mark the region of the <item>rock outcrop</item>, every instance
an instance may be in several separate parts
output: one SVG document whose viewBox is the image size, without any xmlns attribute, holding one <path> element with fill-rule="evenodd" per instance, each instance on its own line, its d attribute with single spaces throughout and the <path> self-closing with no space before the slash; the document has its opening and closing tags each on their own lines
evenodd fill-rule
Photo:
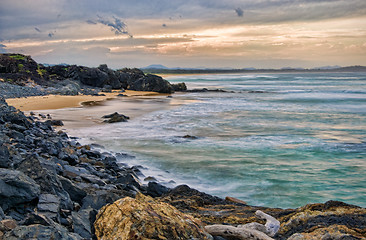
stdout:
<svg viewBox="0 0 366 240">
<path fill-rule="evenodd" d="M 336 201 L 329 201 L 325 203 L 311 204 L 295 209 L 288 209 L 270 208 L 249 206 L 242 203 L 238 203 L 214 197 L 190 188 L 186 184 L 172 189 L 158 199 L 172 205 L 182 212 L 191 215 L 200 220 L 207 225 L 222 224 L 229 226 L 236 227 L 250 223 L 257 222 L 262 224 L 266 224 L 262 219 L 255 216 L 255 211 L 260 210 L 274 217 L 281 223 L 279 231 L 272 238 L 281 240 L 290 239 L 294 240 L 311 239 L 366 239 L 366 209 L 356 206 Z"/>
<path fill-rule="evenodd" d="M 129 167 L 117 163 L 117 157 L 122 160 L 126 154 L 119 154 L 115 156 L 109 153 L 101 153 L 88 145 L 84 146 L 68 138 L 67 134 L 61 131 L 55 132 L 52 126 L 52 120 L 41 122 L 35 121 L 33 116 L 27 117 L 21 112 L 12 107 L 8 106 L 4 99 L 0 96 L 0 221 L 11 220 L 17 224 L 14 228 L 2 227 L 0 222 L 0 235 L 7 239 L 92 239 L 94 235 L 93 224 L 98 210 L 105 205 L 127 196 L 133 197 L 138 191 L 149 195 L 160 196 L 167 191 L 160 184 L 156 183 L 152 186 L 142 184 L 137 177 L 138 167 Z"/>
<path fill-rule="evenodd" d="M 129 118 L 129 117 L 122 114 L 120 114 L 116 112 L 115 113 L 103 116 L 102 118 L 108 119 L 103 121 L 103 122 L 108 123 L 125 122 L 127 122 Z"/>
<path fill-rule="evenodd" d="M 97 239 L 178 239 L 213 239 L 204 229 L 200 222 L 191 216 L 182 213 L 172 206 L 168 204 L 156 201 L 150 197 L 138 194 L 135 199 L 126 197 L 117 201 L 102 208 L 98 214 L 94 226 Z"/>
<path fill-rule="evenodd" d="M 144 74 L 141 70 L 134 68 L 132 69 L 126 68 L 118 70 L 111 70 L 105 63 L 96 68 L 92 68 L 83 66 L 71 65 L 58 65 L 45 67 L 41 64 L 37 64 L 31 57 L 20 54 L 0 54 L 0 77 L 9 83 L 22 85 L 38 84 L 48 89 L 50 94 L 75 95 L 82 93 L 87 94 L 91 92 L 83 88 L 114 89 L 126 89 L 140 91 L 152 91 L 162 93 L 171 93 L 175 90 L 180 91 L 186 89 L 185 83 L 172 86 L 169 82 L 158 76 L 150 74 Z"/>
</svg>

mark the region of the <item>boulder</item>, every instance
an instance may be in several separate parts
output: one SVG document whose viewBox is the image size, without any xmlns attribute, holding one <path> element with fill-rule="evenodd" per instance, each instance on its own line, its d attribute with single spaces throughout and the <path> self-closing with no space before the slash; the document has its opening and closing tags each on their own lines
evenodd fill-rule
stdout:
<svg viewBox="0 0 366 240">
<path fill-rule="evenodd" d="M 92 86 L 95 87 L 102 87 L 107 83 L 109 79 L 108 74 L 102 71 L 97 68 L 79 67 L 78 68 L 76 72 L 77 72 L 78 80 L 79 78 L 80 82 L 86 85 Z"/>
<path fill-rule="evenodd" d="M 172 84 L 171 84 L 173 88 L 174 91 L 186 91 L 187 89 L 187 87 L 185 83 L 183 81 L 182 83 Z"/>
<path fill-rule="evenodd" d="M 149 74 L 140 78 L 135 81 L 131 82 L 128 89 L 130 90 L 141 91 L 150 91 L 162 93 L 171 93 L 173 92 L 173 88 L 169 82 L 165 80 L 161 77 L 156 75 Z"/>
<path fill-rule="evenodd" d="M 58 240 L 81 240 L 82 238 L 78 235 L 74 233 L 69 233 L 66 229 L 62 228 L 58 228 L 53 226 L 46 226 L 38 224 L 33 224 L 35 225 L 23 226 L 19 226 L 14 229 L 13 230 L 8 232 L 4 235 L 3 239 L 11 240 L 26 239 L 49 240 L 49 239 Z"/>
<path fill-rule="evenodd" d="M 100 70 L 108 74 L 108 79 L 107 84 L 111 86 L 112 89 L 120 89 L 122 86 L 122 84 L 119 79 L 119 75 L 114 71 L 111 68 L 110 70 L 106 64 L 102 64 L 97 68 Z"/>
<path fill-rule="evenodd" d="M 34 180 L 27 176 L 23 173 L 19 171 L 7 169 L 0 169 L 0 207 L 5 210 L 9 209 L 8 208 L 16 206 L 17 204 L 30 202 L 38 198 L 40 191 L 40 187 Z"/>
<path fill-rule="evenodd" d="M 294 213 L 287 216 L 281 220 L 281 228 L 278 235 L 281 239 L 324 239 L 344 239 L 356 239 L 366 237 L 366 233 L 359 230 L 362 229 L 366 229 L 366 209 L 356 206 L 337 201 L 329 201 L 323 204 L 309 204 L 303 207 L 298 208 Z M 340 238 L 344 235 L 351 235 L 347 238 Z"/>
<path fill-rule="evenodd" d="M 72 201 L 74 201 L 80 204 L 81 204 L 83 199 L 87 194 L 86 192 L 77 186 L 72 182 L 69 179 L 59 176 L 59 179 L 61 183 L 63 188 L 69 195 Z"/>
<path fill-rule="evenodd" d="M 103 122 L 108 123 L 125 122 L 127 122 L 128 119 L 131 119 L 129 117 L 122 114 L 120 114 L 116 112 L 115 113 L 103 116 L 103 118 L 108 118 L 108 120 L 104 120 Z"/>
<path fill-rule="evenodd" d="M 82 209 L 78 212 L 72 212 L 72 219 L 74 232 L 78 234 L 82 237 L 86 239 L 91 239 L 93 234 L 93 224 L 96 218 L 97 211 L 91 208 L 86 208 L 88 209 Z"/>
<path fill-rule="evenodd" d="M 45 215 L 51 219 L 56 222 L 60 222 L 60 217 L 59 213 L 60 209 L 60 199 L 58 196 L 51 194 L 41 194 L 39 197 L 39 201 L 37 207 L 38 212 Z"/>
<path fill-rule="evenodd" d="M 98 210 L 104 206 L 112 203 L 123 197 L 128 196 L 132 196 L 132 194 L 126 191 L 120 190 L 99 190 L 95 191 L 92 191 L 94 192 L 89 194 L 83 199 L 82 204 L 82 209 L 86 209 L 90 208 Z"/>
<path fill-rule="evenodd" d="M 213 239 L 204 229 L 200 221 L 187 214 L 182 213 L 172 206 L 168 204 L 156 201 L 152 198 L 139 193 L 135 199 L 128 197 L 119 200 L 102 208 L 98 213 L 94 226 L 97 239 L 188 239 Z"/>
<path fill-rule="evenodd" d="M 62 126 L 64 125 L 62 121 L 60 120 L 46 120 L 45 123 L 51 126 Z"/>
<path fill-rule="evenodd" d="M 146 191 L 147 195 L 154 197 L 161 197 L 161 196 L 169 191 L 169 188 L 166 187 L 158 183 L 151 181 L 150 183 L 149 181 Z"/>
<path fill-rule="evenodd" d="M 8 149 L 6 146 L 2 145 L 1 147 L 0 145 L 0 168 L 6 168 L 10 167 L 11 163 L 10 162 L 9 156 L 10 157 Z"/>
<path fill-rule="evenodd" d="M 350 229 L 343 225 L 331 225 L 333 226 L 319 228 L 314 231 L 307 233 L 308 232 L 300 233 L 296 233 L 287 239 L 290 240 L 319 240 L 317 239 L 326 240 L 342 240 L 352 240 L 365 239 L 362 235 L 354 230 Z"/>
<path fill-rule="evenodd" d="M 53 173 L 42 167 L 39 161 L 33 154 L 32 156 L 27 157 L 27 159 L 20 163 L 17 170 L 21 171 L 31 178 L 35 180 L 35 181 L 41 188 L 41 193 L 47 193 L 55 195 L 59 197 L 61 201 L 61 208 L 66 209 L 72 209 L 72 202 L 68 193 L 63 189 L 62 185 L 58 179 L 57 175 L 54 175 Z"/>
</svg>

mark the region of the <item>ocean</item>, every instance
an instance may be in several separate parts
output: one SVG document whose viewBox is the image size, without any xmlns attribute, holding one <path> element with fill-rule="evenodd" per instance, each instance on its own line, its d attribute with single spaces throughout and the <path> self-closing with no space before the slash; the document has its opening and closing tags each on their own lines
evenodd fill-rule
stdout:
<svg viewBox="0 0 366 240">
<path fill-rule="evenodd" d="M 221 197 L 229 196 L 241 199 L 251 205 L 272 207 L 295 208 L 309 203 L 324 202 L 328 200 L 339 200 L 366 208 L 366 73 L 242 73 L 236 74 L 179 75 L 165 78 L 172 83 L 185 82 L 189 89 L 199 88 L 220 89 L 228 92 L 197 92 L 173 94 L 171 99 L 160 95 L 160 101 L 171 106 L 147 112 L 124 123 L 108 124 L 79 129 L 77 133 L 83 143 L 95 143 L 103 145 L 107 151 L 124 152 L 135 156 L 135 158 L 121 159 L 131 165 L 141 165 L 145 176 L 153 176 L 159 181 L 171 187 L 181 184 L 185 184 L 202 191 Z"/>
</svg>

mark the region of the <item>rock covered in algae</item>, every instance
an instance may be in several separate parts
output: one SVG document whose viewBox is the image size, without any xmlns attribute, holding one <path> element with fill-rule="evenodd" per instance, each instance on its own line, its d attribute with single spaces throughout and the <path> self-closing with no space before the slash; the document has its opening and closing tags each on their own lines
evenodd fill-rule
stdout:
<svg viewBox="0 0 366 240">
<path fill-rule="evenodd" d="M 139 193 L 135 199 L 128 197 L 119 200 L 102 208 L 99 212 L 96 220 L 94 224 L 97 239 L 146 239 L 178 239 L 213 239 L 204 229 L 200 221 L 187 214 L 183 214 L 174 207 L 166 203 L 156 201 L 152 198 Z"/>
</svg>

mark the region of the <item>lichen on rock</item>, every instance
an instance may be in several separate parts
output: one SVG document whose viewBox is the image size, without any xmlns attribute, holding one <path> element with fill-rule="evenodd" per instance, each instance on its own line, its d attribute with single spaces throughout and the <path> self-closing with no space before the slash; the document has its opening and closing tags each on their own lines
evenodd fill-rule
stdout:
<svg viewBox="0 0 366 240">
<path fill-rule="evenodd" d="M 204 229 L 200 221 L 187 214 L 183 214 L 174 207 L 166 203 L 160 202 L 142 194 L 138 193 L 135 199 L 128 197 L 119 200 L 102 208 L 99 212 L 96 220 L 94 224 L 97 239 L 159 239 L 163 240 L 172 239 L 213 239 Z"/>
</svg>

